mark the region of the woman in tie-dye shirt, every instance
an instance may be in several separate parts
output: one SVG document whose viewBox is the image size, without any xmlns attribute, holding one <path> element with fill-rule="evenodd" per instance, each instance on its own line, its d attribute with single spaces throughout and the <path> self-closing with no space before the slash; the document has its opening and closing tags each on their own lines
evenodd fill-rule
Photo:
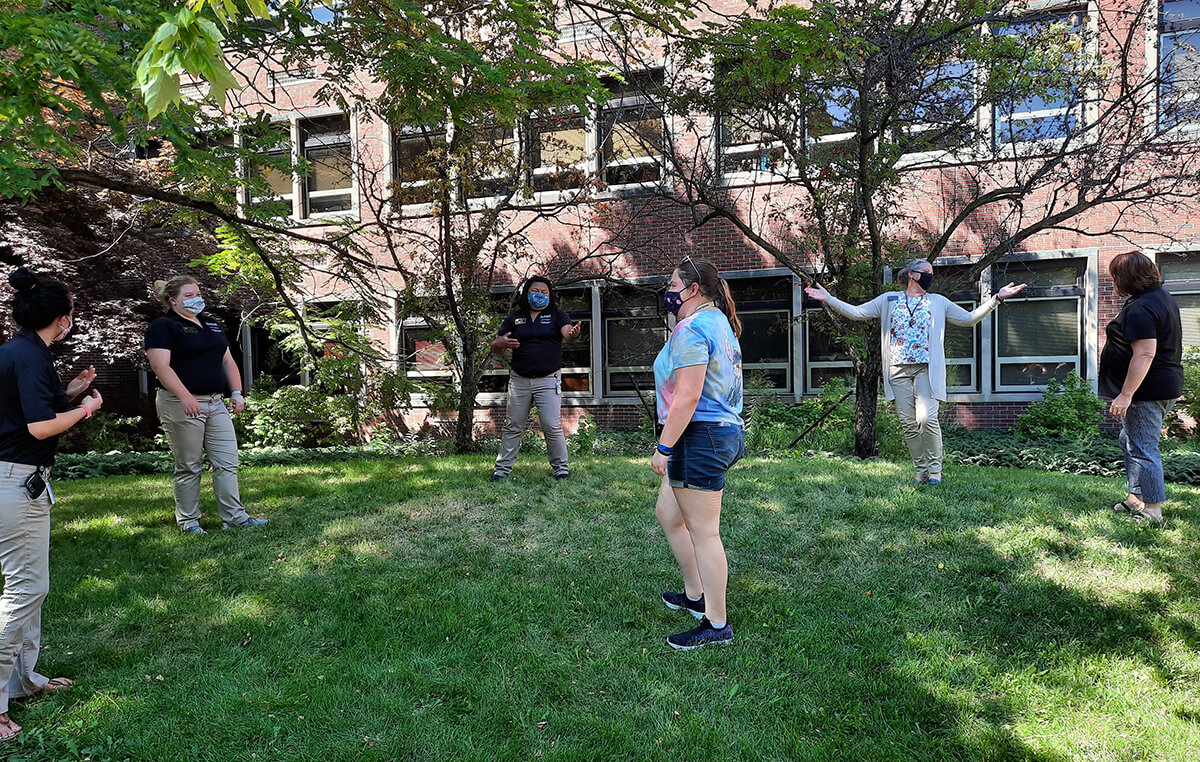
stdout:
<svg viewBox="0 0 1200 762">
<path fill-rule="evenodd" d="M 685 609 L 702 621 L 696 628 L 667 637 L 668 645 L 686 651 L 711 644 L 733 642 L 733 630 L 726 616 L 725 595 L 728 567 L 719 532 L 721 505 L 726 471 L 745 453 L 742 408 L 741 325 L 728 287 L 712 263 L 688 257 L 673 273 L 663 302 L 678 321 L 654 363 L 658 416 L 663 429 L 651 464 L 655 473 L 663 477 L 655 511 L 684 577 L 684 592 L 663 592 L 662 599 L 671 610 Z"/>
</svg>

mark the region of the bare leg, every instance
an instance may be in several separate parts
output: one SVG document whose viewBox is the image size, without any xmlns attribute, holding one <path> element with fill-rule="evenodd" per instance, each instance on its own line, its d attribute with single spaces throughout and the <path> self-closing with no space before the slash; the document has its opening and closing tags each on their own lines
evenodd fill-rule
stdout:
<svg viewBox="0 0 1200 762">
<path fill-rule="evenodd" d="M 705 612 L 710 623 L 727 624 L 726 599 L 726 590 L 728 575 L 727 559 L 719 531 L 722 492 L 713 492 L 680 488 L 671 488 L 690 535 L 700 580 L 705 596 Z"/>
<path fill-rule="evenodd" d="M 670 547 L 684 578 L 685 594 L 693 599 L 697 599 L 704 593 L 691 537 L 672 488 L 669 486 L 667 478 L 663 477 L 656 506 L 656 516 L 666 535 Z"/>
</svg>

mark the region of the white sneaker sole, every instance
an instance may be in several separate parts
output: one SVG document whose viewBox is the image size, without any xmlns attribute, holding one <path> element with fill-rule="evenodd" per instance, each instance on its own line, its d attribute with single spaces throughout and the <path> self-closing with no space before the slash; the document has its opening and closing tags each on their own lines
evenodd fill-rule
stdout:
<svg viewBox="0 0 1200 762">
<path fill-rule="evenodd" d="M 704 616 L 704 612 L 697 612 L 691 609 L 669 603 L 664 599 L 662 599 L 667 608 L 671 610 L 685 610 L 698 620 L 702 619 Z"/>
<path fill-rule="evenodd" d="M 732 637 L 726 640 L 712 641 L 698 645 L 686 646 L 677 645 L 670 642 L 669 637 L 666 642 L 669 646 L 676 650 L 687 651 L 696 650 L 713 645 L 729 645 L 733 643 L 733 639 Z"/>
</svg>

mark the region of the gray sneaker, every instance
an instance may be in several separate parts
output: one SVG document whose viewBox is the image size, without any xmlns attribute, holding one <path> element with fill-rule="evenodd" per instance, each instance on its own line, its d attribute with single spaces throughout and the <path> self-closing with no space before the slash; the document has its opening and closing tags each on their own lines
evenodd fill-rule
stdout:
<svg viewBox="0 0 1200 762">
<path fill-rule="evenodd" d="M 208 535 L 207 531 L 198 525 L 194 525 L 190 526 L 181 528 L 181 532 L 185 533 L 199 535 Z"/>
<path fill-rule="evenodd" d="M 261 518 L 250 517 L 240 524 L 231 524 L 226 522 L 222 522 L 222 530 L 251 528 L 260 527 L 269 524 L 269 520 Z"/>
</svg>

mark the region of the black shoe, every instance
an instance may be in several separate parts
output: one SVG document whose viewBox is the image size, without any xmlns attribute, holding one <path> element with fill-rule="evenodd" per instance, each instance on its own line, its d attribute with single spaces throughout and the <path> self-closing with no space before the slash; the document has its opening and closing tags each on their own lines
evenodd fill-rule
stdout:
<svg viewBox="0 0 1200 762">
<path fill-rule="evenodd" d="M 491 483 L 498 482 L 504 480 L 507 476 L 495 473 L 489 477 L 488 482 L 493 482 Z"/>
<path fill-rule="evenodd" d="M 713 644 L 728 644 L 733 642 L 733 630 L 731 625 L 727 623 L 720 629 L 713 627 L 705 617 L 696 628 L 669 636 L 666 642 L 673 648 L 686 651 L 698 649 Z"/>
<path fill-rule="evenodd" d="M 685 609 L 696 618 L 701 619 L 706 611 L 703 593 L 698 600 L 691 600 L 685 593 L 668 591 L 662 593 L 662 600 L 669 609 L 674 610 Z"/>
<path fill-rule="evenodd" d="M 569 472 L 562 472 L 560 473 L 556 473 L 553 478 L 556 480 L 567 480 L 571 478 Z"/>
</svg>

